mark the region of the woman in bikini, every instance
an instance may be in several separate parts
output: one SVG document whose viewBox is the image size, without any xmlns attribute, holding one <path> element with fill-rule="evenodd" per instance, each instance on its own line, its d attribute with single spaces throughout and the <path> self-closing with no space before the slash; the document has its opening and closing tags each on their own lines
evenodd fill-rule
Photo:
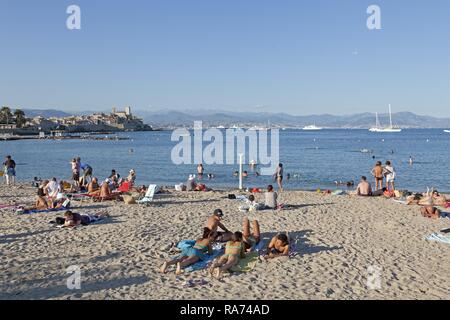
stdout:
<svg viewBox="0 0 450 320">
<path fill-rule="evenodd" d="M 209 270 L 210 274 L 214 274 L 215 277 L 219 279 L 222 275 L 224 271 L 230 270 L 233 266 L 237 265 L 240 259 L 245 257 L 245 250 L 243 240 L 243 234 L 240 232 L 236 232 L 232 235 L 232 239 L 226 245 L 225 250 L 225 254 L 218 259 L 217 261 L 212 264 Z"/>
<path fill-rule="evenodd" d="M 279 257 L 284 256 L 288 256 L 290 248 L 289 244 L 289 240 L 287 236 L 284 234 L 279 234 L 272 239 L 267 249 L 267 255 L 264 256 L 265 259 L 270 259 Z"/>
<path fill-rule="evenodd" d="M 164 263 L 160 269 L 161 273 L 166 273 L 169 266 L 176 264 L 176 274 L 178 275 L 182 273 L 182 269 L 188 266 L 196 263 L 201 260 L 205 260 L 205 255 L 206 253 L 210 255 L 212 254 L 212 250 L 211 243 L 214 239 L 215 234 L 209 230 L 210 229 L 205 228 L 202 238 L 198 239 L 193 247 L 183 249 L 180 255 L 174 259 L 169 261 L 164 262 Z"/>
</svg>

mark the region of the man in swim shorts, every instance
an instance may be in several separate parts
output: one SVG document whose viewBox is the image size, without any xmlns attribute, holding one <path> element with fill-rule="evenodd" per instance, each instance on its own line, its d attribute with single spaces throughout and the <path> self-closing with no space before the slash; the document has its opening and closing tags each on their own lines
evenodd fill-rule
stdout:
<svg viewBox="0 0 450 320">
<path fill-rule="evenodd" d="M 229 231 L 221 222 L 221 221 L 223 217 L 223 213 L 221 209 L 216 209 L 218 210 L 215 210 L 213 215 L 209 217 L 205 226 L 205 230 L 206 228 L 215 233 L 214 240 L 220 242 L 226 242 L 230 240 L 233 233 Z M 219 233 L 218 228 L 222 229 L 225 232 L 220 232 Z"/>
</svg>

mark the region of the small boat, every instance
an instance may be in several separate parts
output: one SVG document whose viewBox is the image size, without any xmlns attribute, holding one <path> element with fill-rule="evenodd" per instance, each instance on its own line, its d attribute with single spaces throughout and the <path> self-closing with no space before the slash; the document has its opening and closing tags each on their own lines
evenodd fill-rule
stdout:
<svg viewBox="0 0 450 320">
<path fill-rule="evenodd" d="M 444 132 L 449 133 L 450 133 L 450 130 L 444 130 Z"/>
<path fill-rule="evenodd" d="M 315 124 L 313 125 L 306 126 L 301 130 L 308 131 L 316 131 L 323 130 L 323 128 L 319 127 L 318 128 Z"/>
<path fill-rule="evenodd" d="M 391 105 L 389 103 L 389 109 L 390 125 L 387 127 L 382 127 L 379 121 L 378 114 L 377 112 L 376 115 L 376 123 L 375 127 L 369 129 L 370 132 L 378 132 L 393 133 L 397 133 L 402 131 L 402 129 L 398 128 L 396 128 L 393 126 L 392 117 Z"/>
</svg>

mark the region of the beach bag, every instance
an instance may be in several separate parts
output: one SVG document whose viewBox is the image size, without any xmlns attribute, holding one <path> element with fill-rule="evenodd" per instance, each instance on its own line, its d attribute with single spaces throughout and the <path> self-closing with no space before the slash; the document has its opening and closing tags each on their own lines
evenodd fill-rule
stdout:
<svg viewBox="0 0 450 320">
<path fill-rule="evenodd" d="M 391 198 L 391 197 L 395 197 L 395 193 L 393 191 L 387 190 L 384 192 L 384 196 Z"/>
<path fill-rule="evenodd" d="M 229 194 L 228 197 L 228 199 L 233 200 L 237 199 L 236 198 L 236 195 L 234 194 Z"/>
<path fill-rule="evenodd" d="M 134 198 L 132 196 L 128 195 L 123 195 L 122 198 L 123 196 L 124 203 L 128 205 L 135 204 L 136 204 L 136 202 Z"/>
<path fill-rule="evenodd" d="M 396 190 L 395 189 L 394 194 L 396 198 L 399 198 L 403 195 L 399 192 L 401 191 Z"/>
<path fill-rule="evenodd" d="M 175 190 L 178 191 L 183 191 L 183 184 L 177 184 L 179 185 L 175 185 Z"/>
</svg>

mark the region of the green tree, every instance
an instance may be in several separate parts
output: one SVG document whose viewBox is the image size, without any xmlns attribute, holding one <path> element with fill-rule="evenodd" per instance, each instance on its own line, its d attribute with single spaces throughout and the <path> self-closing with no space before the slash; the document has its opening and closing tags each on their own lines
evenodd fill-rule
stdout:
<svg viewBox="0 0 450 320">
<path fill-rule="evenodd" d="M 25 112 L 20 109 L 16 109 L 14 113 L 14 116 L 16 124 L 18 128 L 22 128 L 25 125 L 26 121 Z"/>
<path fill-rule="evenodd" d="M 6 124 L 10 124 L 11 123 L 13 119 L 13 114 L 12 116 L 11 110 L 9 107 L 3 106 L 0 110 L 0 123 Z"/>
</svg>

